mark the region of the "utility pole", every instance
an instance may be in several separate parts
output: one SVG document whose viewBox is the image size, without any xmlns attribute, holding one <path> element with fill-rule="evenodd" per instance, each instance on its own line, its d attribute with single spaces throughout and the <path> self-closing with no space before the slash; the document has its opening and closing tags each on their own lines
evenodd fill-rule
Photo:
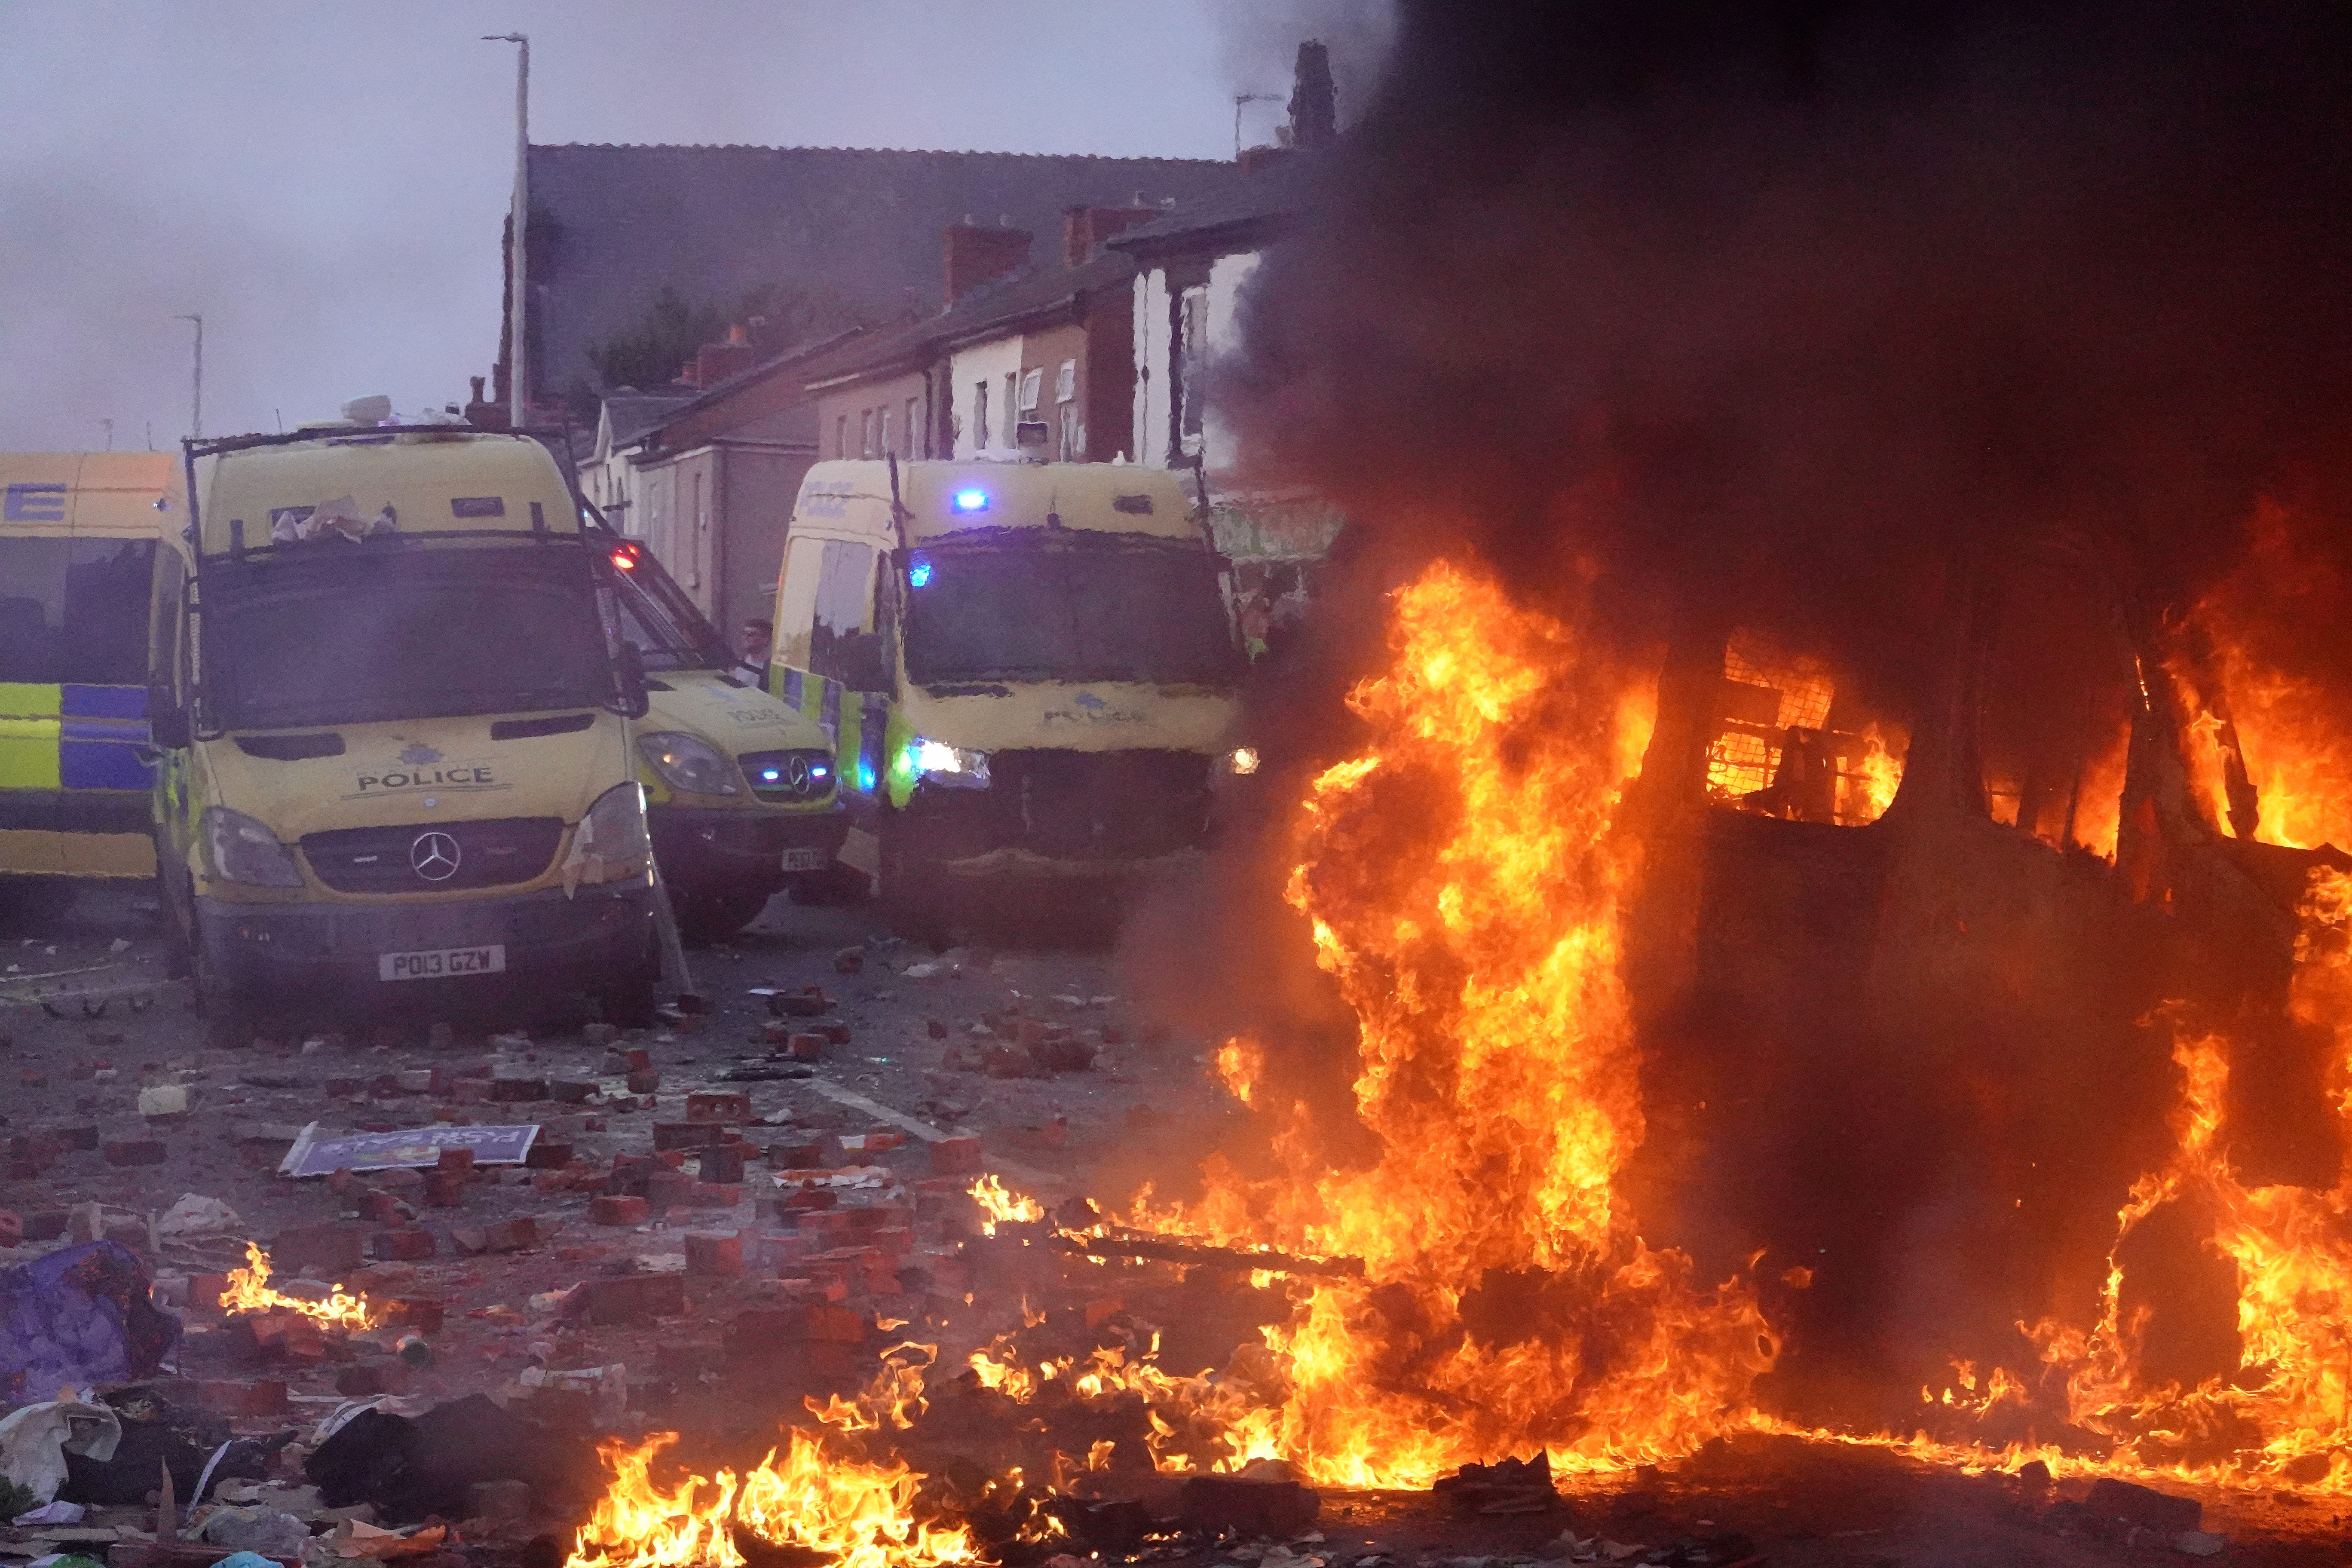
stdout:
<svg viewBox="0 0 2352 1568">
<path fill-rule="evenodd" d="M 110 453 L 112 449 L 113 436 L 115 421 L 111 418 L 100 418 L 96 421 L 105 429 L 105 450 Z"/>
<path fill-rule="evenodd" d="M 203 321 L 201 314 L 182 314 L 174 318 L 194 322 L 194 363 L 192 391 L 192 439 L 202 439 Z"/>
<path fill-rule="evenodd" d="M 530 50 L 527 34 L 484 36 L 484 41 L 504 41 L 518 44 L 516 100 L 516 153 L 509 226 L 509 363 L 511 425 L 518 429 L 528 424 L 526 311 L 528 188 L 528 108 Z"/>
</svg>

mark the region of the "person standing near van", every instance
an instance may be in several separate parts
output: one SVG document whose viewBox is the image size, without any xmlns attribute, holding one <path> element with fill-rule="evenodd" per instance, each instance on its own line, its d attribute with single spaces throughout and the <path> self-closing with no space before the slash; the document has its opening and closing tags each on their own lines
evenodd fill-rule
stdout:
<svg viewBox="0 0 2352 1568">
<path fill-rule="evenodd" d="M 736 670 L 747 676 L 752 684 L 764 686 L 772 649 L 772 624 L 765 619 L 752 618 L 744 622 L 739 636 L 739 658 Z"/>
</svg>

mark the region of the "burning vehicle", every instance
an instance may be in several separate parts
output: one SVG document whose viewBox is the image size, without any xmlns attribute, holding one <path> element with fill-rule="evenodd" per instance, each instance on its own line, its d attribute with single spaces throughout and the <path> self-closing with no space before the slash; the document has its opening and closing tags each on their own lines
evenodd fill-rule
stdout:
<svg viewBox="0 0 2352 1568">
<path fill-rule="evenodd" d="M 606 636 L 607 563 L 554 461 L 534 438 L 446 429 L 356 429 L 191 443 L 155 576 L 151 718 L 159 752 L 153 816 L 169 942 L 193 977 L 215 1038 L 247 1042 L 257 1010 L 326 998 L 424 1002 L 513 980 L 598 994 L 616 1018 L 648 1014 L 659 969 L 650 844 L 629 725 L 647 706 L 635 649 Z"/>
</svg>

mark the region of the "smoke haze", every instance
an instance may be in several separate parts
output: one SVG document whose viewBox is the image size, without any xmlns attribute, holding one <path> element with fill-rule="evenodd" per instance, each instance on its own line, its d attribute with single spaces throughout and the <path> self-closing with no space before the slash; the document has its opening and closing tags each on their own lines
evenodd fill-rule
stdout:
<svg viewBox="0 0 2352 1568">
<path fill-rule="evenodd" d="M 110 417 L 118 448 L 173 445 L 189 419 L 190 311 L 205 316 L 205 430 L 217 435 L 331 415 L 345 398 L 384 391 L 404 412 L 460 400 L 497 351 L 501 280 L 499 238 L 512 179 L 513 46 L 478 42 L 480 34 L 523 31 L 533 38 L 533 141 L 903 147 L 1218 158 L 1231 156 L 1234 91 L 1286 91 L 1296 39 L 1269 19 L 1256 43 L 1236 44 L 1215 28 L 1226 4 L 1108 7 L 1055 1 L 1011 12 L 938 2 L 843 6 L 707 0 L 657 6 L 597 0 L 371 5 L 239 0 L 197 5 L 13 0 L 0 7 L 0 449 L 97 448 Z M 1269 105 L 1252 105 L 1251 140 L 1267 140 Z"/>
</svg>

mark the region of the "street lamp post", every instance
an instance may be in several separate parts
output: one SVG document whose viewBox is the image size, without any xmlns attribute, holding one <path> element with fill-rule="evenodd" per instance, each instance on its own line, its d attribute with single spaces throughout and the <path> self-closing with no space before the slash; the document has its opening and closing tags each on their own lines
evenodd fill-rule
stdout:
<svg viewBox="0 0 2352 1568">
<path fill-rule="evenodd" d="M 528 423 L 526 310 L 528 186 L 528 104 L 530 50 L 527 34 L 484 35 L 485 41 L 508 41 L 520 46 L 517 59 L 515 169 L 509 226 L 509 363 L 511 425 L 519 429 Z"/>
<path fill-rule="evenodd" d="M 202 381 L 203 317 L 199 314 L 182 314 L 174 318 L 191 321 L 194 325 L 194 360 L 192 384 L 192 439 L 202 439 Z"/>
</svg>

